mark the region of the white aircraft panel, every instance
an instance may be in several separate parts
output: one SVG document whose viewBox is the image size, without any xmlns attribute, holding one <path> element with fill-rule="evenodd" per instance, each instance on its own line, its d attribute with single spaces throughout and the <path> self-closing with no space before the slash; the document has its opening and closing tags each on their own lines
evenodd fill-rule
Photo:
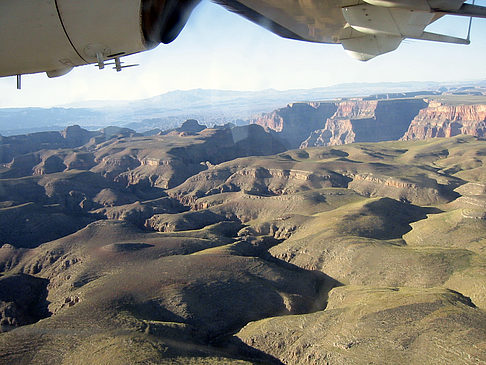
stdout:
<svg viewBox="0 0 486 365">
<path fill-rule="evenodd" d="M 345 19 L 352 27 L 361 32 L 368 34 L 384 34 L 405 37 L 419 37 L 423 32 L 426 26 L 430 24 L 434 18 L 434 14 L 428 11 L 422 11 L 399 8 L 388 8 L 369 5 L 360 5 L 343 8 L 343 14 Z"/>
<path fill-rule="evenodd" d="M 96 52 L 101 51 L 105 57 L 109 55 L 123 52 L 127 54 L 135 53 L 146 49 L 141 28 L 141 0 L 58 0 L 59 10 L 68 35 L 77 50 L 88 62 L 96 62 Z"/>
<path fill-rule="evenodd" d="M 74 65 L 80 65 L 85 63 L 77 54 L 70 44 L 60 23 L 54 0 L 1 0 L 0 5 L 0 76 L 24 73 L 33 73 L 45 71 L 54 71 L 62 69 L 68 69 Z"/>
</svg>

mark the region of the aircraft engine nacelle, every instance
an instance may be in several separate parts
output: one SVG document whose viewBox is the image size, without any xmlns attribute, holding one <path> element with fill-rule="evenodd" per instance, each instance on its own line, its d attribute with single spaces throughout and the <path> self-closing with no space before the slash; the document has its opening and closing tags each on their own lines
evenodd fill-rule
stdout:
<svg viewBox="0 0 486 365">
<path fill-rule="evenodd" d="M 152 48 L 161 43 L 168 43 L 175 39 L 184 26 L 192 10 L 200 0 L 9 0 L 0 2 L 0 76 L 7 76 L 30 73 L 45 72 L 51 77 L 63 75 L 76 66 L 94 63 L 98 63 L 102 66 L 104 61 L 139 52 Z"/>
</svg>

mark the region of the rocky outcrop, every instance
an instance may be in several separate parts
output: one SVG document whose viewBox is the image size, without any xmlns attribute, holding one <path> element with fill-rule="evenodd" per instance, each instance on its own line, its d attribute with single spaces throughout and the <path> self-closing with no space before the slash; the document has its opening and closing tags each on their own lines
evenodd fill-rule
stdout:
<svg viewBox="0 0 486 365">
<path fill-rule="evenodd" d="M 180 132 L 194 133 L 198 133 L 206 128 L 206 126 L 202 125 L 200 125 L 198 121 L 194 119 L 189 119 L 184 122 L 180 128 L 178 128 Z"/>
<path fill-rule="evenodd" d="M 462 209 L 461 214 L 462 218 L 471 219 L 475 219 L 486 220 L 486 185 L 482 183 L 467 183 L 463 185 L 456 189 L 456 190 L 461 196 L 452 203 L 450 204 L 453 206 Z"/>
<path fill-rule="evenodd" d="M 474 135 L 472 136 L 482 137 L 486 135 L 486 104 L 456 105 L 450 105 L 440 102 L 432 101 L 427 108 L 421 110 L 418 115 L 414 118 L 402 139 L 407 140 L 422 139 L 438 137 L 450 137 L 461 134 Z"/>
<path fill-rule="evenodd" d="M 290 148 L 302 148 L 322 146 L 340 145 L 356 142 L 375 142 L 401 139 L 406 140 L 439 137 L 450 137 L 460 134 L 464 134 L 482 137 L 486 135 L 486 103 L 468 104 L 462 99 L 456 99 L 452 96 L 447 96 L 451 99 L 447 102 L 417 97 L 391 98 L 379 99 L 361 98 L 337 101 L 288 104 L 288 106 L 263 115 L 251 121 L 273 132 L 286 141 Z"/>
<path fill-rule="evenodd" d="M 382 196 L 386 196 L 404 202 L 427 205 L 428 204 L 436 204 L 449 201 L 454 198 L 454 193 L 440 185 L 437 180 L 424 177 L 416 182 L 395 177 L 374 175 L 376 174 L 361 173 L 363 174 L 351 174 L 347 175 L 353 180 L 349 183 L 348 187 L 362 195 L 371 197 Z"/>
<path fill-rule="evenodd" d="M 284 139 L 288 144 L 290 148 L 298 148 L 303 140 L 307 138 L 311 132 L 324 127 L 327 118 L 331 117 L 337 111 L 337 104 L 333 102 L 312 102 L 310 103 L 293 103 L 288 105 L 284 108 L 279 109 L 267 114 L 263 114 L 259 117 L 250 121 L 250 123 L 257 124 L 268 130 L 277 132 L 278 136 Z"/>
<path fill-rule="evenodd" d="M 178 132 L 185 133 L 197 133 L 207 128 L 206 127 L 205 125 L 201 125 L 197 120 L 193 119 L 189 119 L 184 122 L 181 127 L 176 129 Z"/>
<path fill-rule="evenodd" d="M 200 229 L 219 222 L 225 221 L 225 218 L 208 210 L 201 210 L 203 211 L 187 212 L 176 214 L 155 214 L 145 222 L 145 227 L 161 232 L 170 232 Z"/>
<path fill-rule="evenodd" d="M 91 138 L 99 132 L 94 132 L 86 130 L 82 128 L 78 125 L 72 125 L 74 126 L 69 126 L 65 129 L 59 133 L 65 140 L 69 142 L 72 147 L 80 146 L 88 142 L 90 138 Z"/>
<path fill-rule="evenodd" d="M 144 135 L 164 135 L 179 136 L 183 136 L 194 135 L 202 131 L 207 128 L 207 126 L 199 123 L 196 119 L 187 119 L 180 127 L 176 128 L 162 131 L 161 130 L 155 131 L 149 131 L 144 133 Z"/>
<path fill-rule="evenodd" d="M 369 101 L 359 100 L 352 100 L 340 102 L 336 113 L 331 117 L 326 120 L 324 128 L 312 132 L 308 138 L 301 143 L 301 148 L 320 146 L 339 145 L 356 142 L 374 142 L 390 140 L 396 140 L 402 137 L 408 128 L 412 120 L 418 113 L 423 108 L 427 105 L 422 99 L 398 99 L 396 100 L 373 100 Z"/>
<path fill-rule="evenodd" d="M 54 154 L 47 157 L 43 159 L 41 163 L 40 163 L 32 169 L 34 175 L 41 175 L 54 173 L 63 171 L 67 168 L 62 158 Z"/>
<path fill-rule="evenodd" d="M 369 100 L 358 99 L 324 102 L 300 103 L 289 104 L 286 108 L 279 109 L 269 114 L 264 114 L 251 122 L 262 126 L 269 130 L 273 130 L 282 138 L 287 141 L 291 148 L 301 148 L 332 145 L 340 145 L 355 142 L 368 142 L 390 140 L 396 140 L 402 137 L 407 130 L 413 118 L 418 114 L 419 110 L 428 105 L 423 99 L 405 98 L 401 99 Z"/>
<path fill-rule="evenodd" d="M 100 130 L 100 131 L 102 135 L 105 139 L 117 138 L 126 137 L 131 137 L 139 135 L 133 130 L 132 129 L 115 126 L 109 126 Z"/>
<path fill-rule="evenodd" d="M 167 197 L 165 197 L 146 203 L 142 203 L 139 201 L 129 204 L 113 206 L 106 206 L 92 212 L 96 214 L 112 220 L 120 220 L 130 222 L 138 226 L 143 226 L 146 220 L 157 215 L 166 215 L 171 216 L 184 210 L 186 210 L 178 202 Z"/>
</svg>

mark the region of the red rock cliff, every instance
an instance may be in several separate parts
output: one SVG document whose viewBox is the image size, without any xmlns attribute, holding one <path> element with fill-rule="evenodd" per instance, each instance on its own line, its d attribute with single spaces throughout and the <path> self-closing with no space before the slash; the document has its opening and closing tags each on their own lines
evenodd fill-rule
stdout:
<svg viewBox="0 0 486 365">
<path fill-rule="evenodd" d="M 432 101 L 427 108 L 421 110 L 417 116 L 412 121 L 408 130 L 402 138 L 404 140 L 422 139 L 438 137 L 451 137 L 460 134 L 475 135 L 473 136 L 482 137 L 486 135 L 486 104 L 458 105 L 448 105 L 440 102 Z"/>
<path fill-rule="evenodd" d="M 261 125 L 268 130 L 272 130 L 281 137 L 286 140 L 291 148 L 333 145 L 338 145 L 355 142 L 370 142 L 388 140 L 396 140 L 402 137 L 407 130 L 412 119 L 417 115 L 419 110 L 428 105 L 421 99 L 408 98 L 408 99 L 374 100 L 363 100 L 359 99 L 330 102 L 298 103 L 290 104 L 285 108 L 279 109 L 271 113 L 265 114 L 251 122 Z"/>
<path fill-rule="evenodd" d="M 264 114 L 252 121 L 275 133 L 288 142 L 289 147 L 294 148 L 300 147 L 304 148 L 318 146 L 339 145 L 356 142 L 374 142 L 403 139 L 404 140 L 454 136 L 460 134 L 466 134 L 481 137 L 486 135 L 486 104 L 460 105 L 456 104 L 444 104 L 437 101 L 418 98 L 401 98 L 397 99 L 365 100 L 357 99 L 331 102 L 296 103 L 268 114 Z"/>
</svg>

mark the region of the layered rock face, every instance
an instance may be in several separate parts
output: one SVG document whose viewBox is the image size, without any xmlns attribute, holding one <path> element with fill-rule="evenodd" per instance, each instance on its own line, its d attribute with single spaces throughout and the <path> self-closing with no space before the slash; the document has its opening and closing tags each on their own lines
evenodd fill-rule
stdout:
<svg viewBox="0 0 486 365">
<path fill-rule="evenodd" d="M 421 110 L 411 123 L 407 131 L 402 139 L 405 140 L 422 139 L 438 137 L 452 137 L 460 134 L 464 134 L 482 137 L 486 135 L 486 104 L 458 105 L 448 105 L 440 102 L 432 101 L 427 108 Z"/>
<path fill-rule="evenodd" d="M 266 129 L 274 131 L 282 138 L 288 142 L 290 148 L 298 148 L 303 140 L 307 138 L 311 132 L 323 127 L 326 119 L 332 116 L 337 110 L 337 103 L 329 102 L 322 103 L 318 102 L 312 103 L 293 103 L 284 108 L 278 109 L 270 113 L 261 115 L 260 117 L 250 121 L 251 123 L 260 125 Z"/>
<path fill-rule="evenodd" d="M 268 130 L 273 131 L 293 148 L 301 148 L 340 145 L 357 142 L 376 142 L 401 139 L 406 140 L 439 137 L 447 137 L 464 134 L 480 137 L 486 135 L 486 104 L 479 101 L 473 102 L 448 96 L 448 101 L 440 101 L 420 98 L 380 99 L 358 99 L 335 101 L 290 104 L 286 107 L 261 116 L 251 121 L 262 126 Z"/>
<path fill-rule="evenodd" d="M 373 100 L 347 100 L 331 102 L 294 103 L 251 121 L 277 133 L 280 137 L 287 141 L 292 148 L 302 147 L 301 148 L 332 145 L 340 145 L 355 142 L 367 142 L 393 140 L 401 138 L 420 109 L 427 106 L 426 102 L 421 99 L 411 99 Z"/>
<path fill-rule="evenodd" d="M 356 101 L 346 101 L 339 103 L 338 109 L 332 117 L 327 119 L 324 129 L 314 131 L 301 145 L 302 148 L 316 146 L 339 145 L 356 142 L 374 142 L 399 139 L 408 128 L 412 119 L 426 104 L 422 99 L 401 99 L 396 100 Z"/>
</svg>

